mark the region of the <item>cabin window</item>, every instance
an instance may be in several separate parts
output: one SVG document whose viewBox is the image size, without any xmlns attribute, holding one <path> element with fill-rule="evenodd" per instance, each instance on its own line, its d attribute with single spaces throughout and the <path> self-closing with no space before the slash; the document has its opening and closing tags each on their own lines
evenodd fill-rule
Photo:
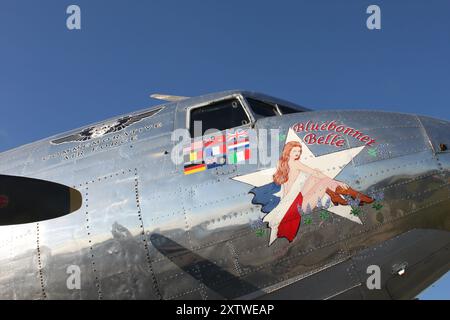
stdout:
<svg viewBox="0 0 450 320">
<path fill-rule="evenodd" d="M 277 104 L 277 105 L 279 109 L 282 113 L 283 114 L 289 114 L 301 112 L 302 111 L 293 108 L 284 106 L 279 104 Z"/>
<path fill-rule="evenodd" d="M 191 137 L 203 136 L 207 130 L 216 129 L 220 131 L 249 124 L 250 120 L 242 105 L 238 99 L 234 98 L 216 102 L 205 106 L 192 109 L 190 113 L 190 131 Z M 194 130 L 194 126 L 195 122 L 201 122 L 196 124 L 197 127 L 201 124 L 201 130 Z"/>
<path fill-rule="evenodd" d="M 57 218 L 73 212 L 79 209 L 82 204 L 82 197 L 79 191 L 63 185 L 47 181 L 22 177 L 0 175 L 0 226 L 31 223 Z"/>
<path fill-rule="evenodd" d="M 246 99 L 252 110 L 254 114 L 256 120 L 267 117 L 276 116 L 280 115 L 275 105 L 274 105 L 257 100 L 250 98 L 246 98 Z"/>
</svg>

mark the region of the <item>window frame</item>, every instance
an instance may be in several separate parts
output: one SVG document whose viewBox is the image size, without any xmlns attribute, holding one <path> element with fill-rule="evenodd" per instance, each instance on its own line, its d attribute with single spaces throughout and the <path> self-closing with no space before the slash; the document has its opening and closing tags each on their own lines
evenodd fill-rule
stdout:
<svg viewBox="0 0 450 320">
<path fill-rule="evenodd" d="M 252 127 L 256 121 L 252 113 L 249 109 L 247 102 L 242 95 L 230 95 L 228 96 L 222 97 L 218 99 L 212 100 L 205 103 L 201 103 L 190 106 L 186 108 L 186 129 L 191 132 L 190 127 L 191 115 L 191 111 L 195 109 L 206 107 L 210 106 L 214 104 L 222 101 L 234 99 L 238 100 L 249 120 L 249 123 L 247 124 L 232 128 L 239 128 L 247 126 Z M 227 129 L 232 129 L 231 127 Z M 193 138 L 195 137 L 190 137 Z"/>
<path fill-rule="evenodd" d="M 289 106 L 283 105 L 282 105 L 284 108 L 288 108 L 296 112 L 288 113 L 283 113 L 283 112 L 279 107 L 279 103 L 275 103 L 276 106 L 278 111 L 280 112 L 280 115 L 286 115 L 296 113 L 301 113 L 306 112 L 308 111 L 304 111 L 298 110 Z"/>
<path fill-rule="evenodd" d="M 274 115 L 273 114 L 274 118 L 276 116 L 282 116 L 283 114 L 279 108 L 277 103 L 276 102 L 268 101 L 261 99 L 257 97 L 247 96 L 242 97 L 244 98 L 248 108 L 251 110 L 252 114 L 256 114 L 256 112 L 252 109 L 251 104 L 246 98 L 251 99 L 256 101 L 262 103 L 273 106 L 278 114 Z M 267 118 L 267 117 L 266 117 L 261 117 L 258 119 Z M 271 116 L 267 116 L 269 117 L 273 117 Z"/>
</svg>

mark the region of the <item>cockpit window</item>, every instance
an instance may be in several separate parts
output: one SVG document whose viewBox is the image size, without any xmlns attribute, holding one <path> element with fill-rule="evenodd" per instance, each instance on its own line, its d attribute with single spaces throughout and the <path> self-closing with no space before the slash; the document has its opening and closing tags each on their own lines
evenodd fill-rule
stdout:
<svg viewBox="0 0 450 320">
<path fill-rule="evenodd" d="M 214 129 L 221 131 L 228 129 L 245 125 L 250 123 L 250 120 L 239 100 L 235 98 L 216 102 L 205 106 L 192 109 L 190 113 L 190 131 L 191 137 L 197 137 L 204 134 L 207 130 Z M 194 132 L 194 122 L 201 122 L 201 132 Z"/>
<path fill-rule="evenodd" d="M 277 105 L 278 107 L 282 113 L 283 114 L 288 114 L 301 112 L 301 111 L 288 107 L 278 104 Z"/>
<path fill-rule="evenodd" d="M 252 110 L 254 114 L 256 120 L 262 118 L 280 115 L 275 105 L 270 104 L 257 100 L 250 98 L 246 98 L 246 99 Z"/>
</svg>

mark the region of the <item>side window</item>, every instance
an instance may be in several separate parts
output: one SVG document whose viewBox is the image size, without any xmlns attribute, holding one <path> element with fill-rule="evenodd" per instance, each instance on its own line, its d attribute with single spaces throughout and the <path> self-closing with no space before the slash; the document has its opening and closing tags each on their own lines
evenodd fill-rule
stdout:
<svg viewBox="0 0 450 320">
<path fill-rule="evenodd" d="M 190 113 L 190 131 L 191 137 L 195 137 L 194 132 L 194 122 L 200 121 L 202 129 L 200 134 L 203 135 L 208 129 L 216 129 L 220 131 L 248 124 L 251 123 L 243 107 L 238 99 L 227 99 L 210 104 L 203 107 L 192 109 Z M 199 136 L 199 133 L 195 133 Z"/>
<path fill-rule="evenodd" d="M 288 114 L 302 112 L 299 110 L 297 110 L 289 107 L 283 106 L 279 104 L 278 105 L 277 103 L 278 107 L 282 113 L 283 114 Z"/>
<path fill-rule="evenodd" d="M 279 115 L 276 106 L 260 101 L 250 98 L 246 98 L 246 99 L 252 110 L 254 114 L 256 120 L 266 117 L 277 116 Z"/>
</svg>

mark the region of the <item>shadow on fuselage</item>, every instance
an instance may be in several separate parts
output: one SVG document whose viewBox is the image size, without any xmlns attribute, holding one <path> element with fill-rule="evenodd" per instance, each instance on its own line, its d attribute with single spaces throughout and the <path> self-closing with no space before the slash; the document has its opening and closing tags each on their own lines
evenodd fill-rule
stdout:
<svg viewBox="0 0 450 320">
<path fill-rule="evenodd" d="M 198 255 L 192 251 L 186 248 L 174 241 L 160 234 L 152 234 L 150 240 L 154 247 L 162 254 L 184 271 L 210 289 L 219 294 L 226 299 L 238 298 L 236 288 L 245 292 L 258 292 L 259 288 L 233 275 L 227 271 L 221 268 L 212 262 Z M 223 279 L 228 279 L 224 284 Z"/>
</svg>

